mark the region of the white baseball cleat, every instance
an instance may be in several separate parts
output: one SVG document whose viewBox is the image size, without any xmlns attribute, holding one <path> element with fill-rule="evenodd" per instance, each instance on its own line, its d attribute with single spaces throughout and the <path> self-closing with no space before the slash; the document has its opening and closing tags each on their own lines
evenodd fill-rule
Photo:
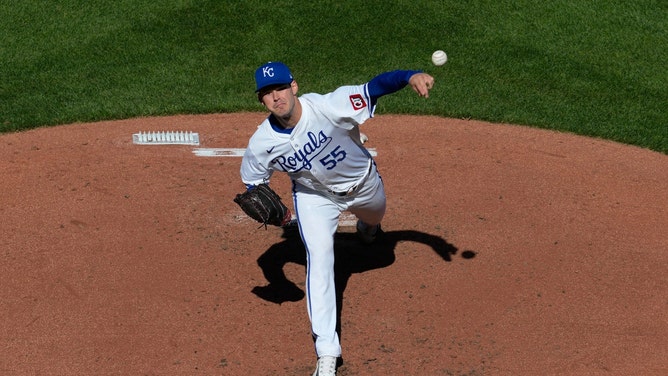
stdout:
<svg viewBox="0 0 668 376">
<path fill-rule="evenodd" d="M 333 356 L 321 356 L 317 362 L 316 369 L 313 374 L 313 376 L 336 376 L 336 370 L 337 358 Z"/>
</svg>

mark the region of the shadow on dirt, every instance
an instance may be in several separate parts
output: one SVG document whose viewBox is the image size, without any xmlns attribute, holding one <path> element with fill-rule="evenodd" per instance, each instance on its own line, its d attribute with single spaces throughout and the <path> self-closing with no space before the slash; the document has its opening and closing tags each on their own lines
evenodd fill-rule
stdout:
<svg viewBox="0 0 668 376">
<path fill-rule="evenodd" d="M 361 244 L 355 233 L 336 233 L 335 238 L 335 266 L 337 297 L 339 308 L 350 276 L 355 273 L 360 273 L 389 266 L 395 261 L 395 248 L 399 242 L 411 241 L 427 245 L 446 262 L 450 262 L 458 252 L 457 248 L 440 237 L 421 232 L 409 230 L 384 232 L 372 245 Z M 278 304 L 302 300 L 305 295 L 303 290 L 287 278 L 283 270 L 284 265 L 288 263 L 294 263 L 305 266 L 306 262 L 305 250 L 296 227 L 285 228 L 282 236 L 285 240 L 270 247 L 257 261 L 268 283 L 264 286 L 257 286 L 251 291 L 261 299 Z M 463 251 L 460 256 L 465 259 L 475 258 L 475 251 Z"/>
</svg>

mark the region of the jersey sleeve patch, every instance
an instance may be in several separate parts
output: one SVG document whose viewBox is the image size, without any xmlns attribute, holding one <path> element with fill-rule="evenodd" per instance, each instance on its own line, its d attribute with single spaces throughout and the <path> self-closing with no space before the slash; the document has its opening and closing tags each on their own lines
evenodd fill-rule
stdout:
<svg viewBox="0 0 668 376">
<path fill-rule="evenodd" d="M 353 94 L 349 96 L 349 98 L 350 102 L 354 110 L 357 111 L 363 109 L 368 106 L 365 100 L 361 94 Z"/>
</svg>

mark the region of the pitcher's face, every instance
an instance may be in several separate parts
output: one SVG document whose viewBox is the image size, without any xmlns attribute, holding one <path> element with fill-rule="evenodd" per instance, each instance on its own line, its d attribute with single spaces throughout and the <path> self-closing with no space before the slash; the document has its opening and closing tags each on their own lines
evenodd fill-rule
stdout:
<svg viewBox="0 0 668 376">
<path fill-rule="evenodd" d="M 277 117 L 287 120 L 292 117 L 297 98 L 296 96 L 298 89 L 297 83 L 294 81 L 289 84 L 270 86 L 261 90 L 258 94 L 259 97 L 264 106 Z"/>
</svg>

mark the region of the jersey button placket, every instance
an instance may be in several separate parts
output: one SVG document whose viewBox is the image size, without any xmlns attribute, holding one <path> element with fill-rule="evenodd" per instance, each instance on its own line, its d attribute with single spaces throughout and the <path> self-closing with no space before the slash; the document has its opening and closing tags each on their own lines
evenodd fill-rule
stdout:
<svg viewBox="0 0 668 376">
<path fill-rule="evenodd" d="M 297 152 L 299 149 L 299 145 L 296 141 L 292 140 L 290 142 L 292 147 L 295 152 Z"/>
</svg>

